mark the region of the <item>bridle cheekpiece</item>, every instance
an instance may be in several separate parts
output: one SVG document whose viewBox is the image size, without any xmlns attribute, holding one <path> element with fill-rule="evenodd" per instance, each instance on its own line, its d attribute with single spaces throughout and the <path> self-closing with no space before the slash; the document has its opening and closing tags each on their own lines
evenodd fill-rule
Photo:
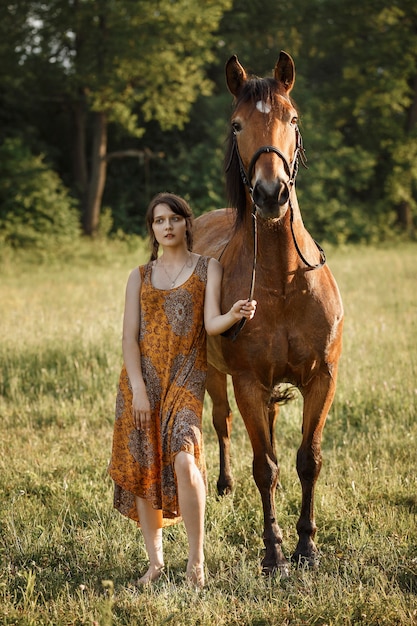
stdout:
<svg viewBox="0 0 417 626">
<path fill-rule="evenodd" d="M 267 153 L 274 153 L 282 160 L 284 167 L 289 178 L 287 184 L 291 190 L 294 186 L 299 167 L 299 161 L 307 169 L 307 160 L 301 134 L 297 125 L 295 125 L 296 141 L 296 145 L 292 161 L 289 163 L 286 157 L 280 149 L 271 145 L 262 146 L 255 152 L 250 161 L 247 174 L 241 158 L 237 143 L 236 133 L 233 129 L 233 144 L 228 163 L 226 167 L 226 172 L 229 170 L 234 153 L 238 160 L 240 173 L 243 184 L 248 188 L 252 203 L 253 230 L 254 240 L 254 249 L 252 275 L 249 297 L 249 301 L 253 299 L 253 295 L 255 283 L 257 255 L 258 242 L 257 231 L 257 207 L 253 197 L 253 190 L 251 183 L 256 163 L 261 155 Z M 325 265 L 326 261 L 326 257 L 324 251 L 317 242 L 313 240 L 320 253 L 320 262 L 317 264 L 310 264 L 305 258 L 300 249 L 296 239 L 293 226 L 294 214 L 291 197 L 289 198 L 290 216 L 290 225 L 293 241 L 298 255 L 305 265 L 311 270 L 319 269 Z M 234 341 L 246 323 L 246 318 L 242 318 L 235 328 L 232 337 L 232 341 Z"/>
</svg>

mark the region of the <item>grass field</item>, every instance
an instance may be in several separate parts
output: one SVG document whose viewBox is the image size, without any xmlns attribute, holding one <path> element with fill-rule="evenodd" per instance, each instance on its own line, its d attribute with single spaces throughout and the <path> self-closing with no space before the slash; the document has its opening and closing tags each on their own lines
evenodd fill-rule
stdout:
<svg viewBox="0 0 417 626">
<path fill-rule="evenodd" d="M 251 449 L 242 422 L 235 418 L 232 450 L 236 488 L 232 496 L 217 500 L 215 492 L 218 454 L 208 398 L 204 418 L 209 485 L 206 524 L 207 586 L 198 593 L 185 583 L 186 537 L 182 524 L 165 530 L 166 575 L 150 588 L 136 590 L 130 583 L 146 567 L 146 555 L 138 529 L 112 509 L 112 484 L 106 473 L 111 444 L 115 391 L 121 363 L 120 343 L 124 288 L 129 270 L 145 258 L 144 252 L 124 252 L 103 246 L 102 255 L 86 256 L 75 264 L 30 265 L 3 261 L 0 288 L 1 345 L 0 408 L 2 432 L 0 440 L 0 625 L 197 625 L 201 626 L 374 625 L 417 624 L 417 285 L 416 276 L 417 246 L 409 244 L 388 249 L 351 248 L 326 252 L 342 292 L 346 311 L 344 346 L 337 396 L 324 432 L 323 451 L 324 460 L 316 496 L 317 543 L 322 556 L 318 571 L 293 570 L 287 579 L 261 577 L 259 570 L 263 550 L 261 501 L 251 476 Z M 282 488 L 276 495 L 279 522 L 284 531 L 284 552 L 290 555 L 296 544 L 295 526 L 299 511 L 300 491 L 294 460 L 300 440 L 300 400 L 283 408 L 276 429 Z"/>
</svg>

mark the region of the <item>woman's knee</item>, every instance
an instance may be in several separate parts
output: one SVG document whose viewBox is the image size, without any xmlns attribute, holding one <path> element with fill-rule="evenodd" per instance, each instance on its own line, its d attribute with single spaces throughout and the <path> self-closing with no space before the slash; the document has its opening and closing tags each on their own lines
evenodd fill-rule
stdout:
<svg viewBox="0 0 417 626">
<path fill-rule="evenodd" d="M 174 466 L 177 477 L 180 481 L 185 480 L 191 482 L 193 482 L 195 478 L 195 473 L 199 471 L 195 463 L 194 456 L 186 452 L 180 452 L 175 456 Z"/>
<path fill-rule="evenodd" d="M 183 472 L 190 472 L 192 468 L 195 464 L 194 462 L 194 458 L 191 454 L 182 451 L 178 453 L 175 457 L 174 466 L 177 473 L 180 471 Z"/>
</svg>

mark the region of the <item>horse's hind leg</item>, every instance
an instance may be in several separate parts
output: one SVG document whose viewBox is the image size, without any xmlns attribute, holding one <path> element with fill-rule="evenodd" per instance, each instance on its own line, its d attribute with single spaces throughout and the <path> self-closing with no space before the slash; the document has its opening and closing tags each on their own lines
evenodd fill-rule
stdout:
<svg viewBox="0 0 417 626">
<path fill-rule="evenodd" d="M 213 424 L 216 431 L 219 443 L 220 462 L 219 477 L 217 483 L 217 488 L 219 495 L 225 495 L 231 492 L 233 487 L 233 482 L 230 459 L 230 441 L 232 425 L 232 415 L 228 401 L 227 388 L 227 376 L 209 365 L 207 379 L 207 390 L 213 402 L 213 412 L 212 414 Z"/>
<path fill-rule="evenodd" d="M 296 526 L 299 537 L 296 549 L 292 557 L 293 561 L 299 564 L 305 561 L 311 566 L 315 566 L 318 561 L 318 552 L 313 540 L 316 532 L 316 526 L 314 516 L 314 497 L 315 485 L 322 465 L 321 444 L 322 433 L 328 412 L 332 403 L 335 392 L 335 380 L 331 375 L 323 374 L 313 379 L 306 387 L 301 389 L 304 400 L 303 423 L 303 433 L 302 442 L 297 454 L 297 468 L 302 490 L 302 499 L 300 516 Z"/>
</svg>

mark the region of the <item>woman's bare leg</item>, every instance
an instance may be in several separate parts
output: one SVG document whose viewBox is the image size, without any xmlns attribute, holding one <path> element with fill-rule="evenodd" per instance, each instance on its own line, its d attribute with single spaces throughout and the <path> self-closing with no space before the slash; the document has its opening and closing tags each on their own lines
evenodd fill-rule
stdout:
<svg viewBox="0 0 417 626">
<path fill-rule="evenodd" d="M 181 452 L 176 455 L 174 465 L 177 478 L 179 506 L 186 530 L 189 544 L 189 551 L 187 567 L 187 576 L 192 582 L 198 586 L 204 586 L 204 520 L 206 496 L 206 492 L 204 482 L 201 473 L 195 463 L 195 459 L 192 455 L 185 452 Z"/>
<path fill-rule="evenodd" d="M 162 511 L 153 508 L 149 501 L 136 496 L 136 506 L 138 513 L 142 532 L 144 537 L 145 545 L 149 559 L 149 567 L 147 571 L 138 581 L 139 584 L 145 584 L 156 580 L 160 575 L 164 565 L 162 538 Z"/>
</svg>

